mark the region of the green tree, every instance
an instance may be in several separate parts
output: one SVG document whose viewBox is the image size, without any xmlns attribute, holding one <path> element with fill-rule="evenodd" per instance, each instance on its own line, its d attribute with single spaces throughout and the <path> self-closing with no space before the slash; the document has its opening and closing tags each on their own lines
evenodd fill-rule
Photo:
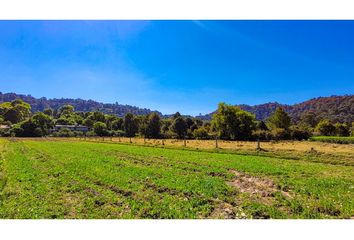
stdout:
<svg viewBox="0 0 354 240">
<path fill-rule="evenodd" d="M 306 126 L 314 128 L 317 124 L 318 123 L 317 118 L 315 113 L 311 111 L 308 111 L 304 113 L 301 116 L 301 123 Z"/>
<path fill-rule="evenodd" d="M 101 122 L 96 122 L 93 126 L 93 131 L 94 131 L 96 135 L 101 136 L 107 136 L 108 134 L 107 125 L 105 123 Z"/>
<path fill-rule="evenodd" d="M 327 136 L 331 136 L 335 135 L 336 131 L 336 127 L 332 124 L 330 120 L 326 119 L 322 119 L 317 125 L 315 131 L 320 133 L 322 135 Z"/>
<path fill-rule="evenodd" d="M 0 112 L 3 117 L 5 121 L 9 121 L 14 124 L 22 121 L 29 117 L 31 112 L 31 106 L 18 98 L 10 103 L 6 102 L 7 103 L 0 104 Z"/>
<path fill-rule="evenodd" d="M 59 114 L 60 116 L 65 115 L 72 115 L 74 112 L 74 107 L 71 105 L 65 105 L 59 108 Z"/>
<path fill-rule="evenodd" d="M 349 136 L 350 134 L 350 127 L 345 123 L 336 123 L 335 125 L 336 131 L 336 135 L 341 136 Z"/>
<path fill-rule="evenodd" d="M 205 126 L 201 126 L 203 127 L 198 128 L 193 131 L 193 137 L 197 139 L 208 139 L 210 138 L 208 130 Z"/>
<path fill-rule="evenodd" d="M 123 130 L 123 120 L 122 118 L 118 118 L 112 122 L 111 125 L 112 129 L 116 131 L 119 130 Z"/>
<path fill-rule="evenodd" d="M 45 134 L 37 123 L 32 120 L 34 119 L 28 119 L 26 120 L 21 122 L 13 126 L 11 130 L 17 137 L 40 137 L 45 135 Z"/>
<path fill-rule="evenodd" d="M 126 134 L 127 137 L 134 137 L 138 131 L 138 123 L 133 114 L 131 113 L 127 113 L 124 118 L 124 130 Z"/>
<path fill-rule="evenodd" d="M 161 134 L 161 119 L 159 115 L 157 113 L 153 112 L 148 117 L 147 123 L 146 136 L 149 138 L 159 138 Z"/>
<path fill-rule="evenodd" d="M 180 139 L 185 137 L 187 132 L 187 125 L 183 117 L 179 116 L 180 117 L 175 118 L 172 123 L 171 126 L 171 131 L 177 135 L 177 139 L 178 138 Z"/>
<path fill-rule="evenodd" d="M 242 140 L 246 140 L 252 138 L 252 132 L 255 128 L 255 116 L 248 112 L 244 111 L 237 107 L 223 103 L 219 103 L 217 112 L 213 115 L 213 119 L 212 121 L 213 125 L 213 129 L 215 129 L 220 137 L 224 139 L 229 139 L 236 140 L 234 139 Z"/>
<path fill-rule="evenodd" d="M 53 119 L 49 116 L 41 112 L 39 112 L 32 116 L 32 120 L 35 125 L 41 129 L 42 133 L 42 135 L 46 135 L 50 132 L 49 131 L 54 125 Z"/>
<path fill-rule="evenodd" d="M 268 131 L 269 129 L 265 123 L 264 121 L 259 121 L 258 123 L 257 121 L 256 128 L 257 129 L 263 131 Z"/>
<path fill-rule="evenodd" d="M 49 116 L 53 116 L 54 111 L 53 113 L 53 109 L 49 108 L 46 108 L 43 112 L 45 114 Z"/>
<path fill-rule="evenodd" d="M 278 107 L 272 115 L 268 118 L 267 122 L 271 129 L 279 128 L 282 129 L 288 130 L 291 124 L 291 119 L 287 113 L 285 112 L 283 108 L 279 107 Z"/>
<path fill-rule="evenodd" d="M 55 120 L 55 124 L 60 125 L 75 125 L 76 123 L 75 118 L 71 115 L 65 115 Z"/>
<path fill-rule="evenodd" d="M 83 120 L 83 125 L 86 126 L 90 128 L 92 128 L 95 122 L 90 118 L 85 118 L 87 119 Z"/>
</svg>

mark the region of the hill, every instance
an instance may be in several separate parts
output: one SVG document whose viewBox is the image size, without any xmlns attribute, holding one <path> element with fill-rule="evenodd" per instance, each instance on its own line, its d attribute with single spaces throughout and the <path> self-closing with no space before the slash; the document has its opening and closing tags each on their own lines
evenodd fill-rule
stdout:
<svg viewBox="0 0 354 240">
<path fill-rule="evenodd" d="M 243 104 L 238 106 L 242 109 L 250 112 L 256 115 L 257 120 L 265 120 L 274 112 L 277 107 L 283 107 L 285 110 L 291 117 L 294 122 L 298 122 L 303 114 L 308 113 L 312 113 L 316 118 L 321 119 L 329 119 L 335 122 L 354 122 L 354 95 L 343 95 L 345 96 L 340 96 L 322 97 L 316 98 L 300 103 L 292 105 L 288 105 L 282 104 L 276 102 L 272 103 L 268 103 L 257 105 L 252 106 Z M 199 118 L 204 119 L 210 119 L 214 112 L 203 116 L 198 116 Z"/>
<path fill-rule="evenodd" d="M 242 109 L 255 114 L 258 120 L 265 120 L 274 112 L 277 107 L 283 107 L 290 116 L 294 122 L 298 122 L 303 114 L 307 113 L 311 113 L 318 119 L 329 119 L 335 122 L 354 122 L 354 95 L 345 95 L 343 96 L 335 96 L 315 98 L 298 104 L 290 105 L 281 104 L 276 102 L 257 105 L 252 106 L 244 104 L 237 105 Z M 82 111 L 84 112 L 97 110 L 107 114 L 115 114 L 119 116 L 123 116 L 127 113 L 130 112 L 137 115 L 144 115 L 152 112 L 156 112 L 163 116 L 160 112 L 151 110 L 146 108 L 141 108 L 129 105 L 124 105 L 117 103 L 103 103 L 92 100 L 75 99 L 65 98 L 58 99 L 36 98 L 30 95 L 25 95 L 13 93 L 0 93 L 0 102 L 7 102 L 19 98 L 32 105 L 32 112 L 42 111 L 47 108 L 57 109 L 64 105 L 69 104 L 73 106 L 78 111 Z M 210 120 L 213 113 L 197 116 L 199 119 Z M 170 115 L 166 115 L 163 117 L 167 117 Z"/>
<path fill-rule="evenodd" d="M 13 93 L 0 93 L 0 103 L 4 102 L 8 102 L 18 98 L 28 103 L 32 106 L 32 112 L 42 111 L 47 108 L 57 109 L 64 105 L 70 104 L 74 107 L 76 111 L 81 111 L 85 112 L 97 110 L 107 114 L 115 114 L 119 116 L 123 116 L 129 112 L 138 115 L 143 115 L 148 114 L 152 112 L 157 112 L 146 108 L 140 108 L 135 106 L 118 104 L 117 102 L 112 104 L 108 103 L 103 103 L 92 100 L 74 99 L 69 98 L 53 99 L 48 99 L 44 97 L 40 98 L 34 98 L 33 96 Z M 162 114 L 158 112 L 160 116 Z"/>
</svg>

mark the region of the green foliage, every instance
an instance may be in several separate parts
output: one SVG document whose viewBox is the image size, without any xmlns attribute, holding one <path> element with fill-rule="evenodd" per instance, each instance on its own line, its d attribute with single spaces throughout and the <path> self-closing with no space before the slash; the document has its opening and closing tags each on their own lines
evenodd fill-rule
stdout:
<svg viewBox="0 0 354 240">
<path fill-rule="evenodd" d="M 258 140 L 264 141 L 268 141 L 273 139 L 273 137 L 272 133 L 268 130 L 257 130 L 253 132 L 253 139 Z"/>
<path fill-rule="evenodd" d="M 278 107 L 272 115 L 268 118 L 267 122 L 270 128 L 273 129 L 281 129 L 288 130 L 291 124 L 291 119 L 287 113 L 285 112 L 283 108 L 279 107 Z"/>
<path fill-rule="evenodd" d="M 292 126 L 290 129 L 291 139 L 302 141 L 300 140 L 308 140 L 312 135 L 312 133 L 307 129 L 297 126 Z"/>
<path fill-rule="evenodd" d="M 101 136 L 105 136 L 109 135 L 108 131 L 107 126 L 105 123 L 101 122 L 96 122 L 93 126 L 93 131 L 94 131 L 96 135 Z"/>
<path fill-rule="evenodd" d="M 71 105 L 65 105 L 61 107 L 60 107 L 58 112 L 59 114 L 59 116 L 66 115 L 72 115 L 74 112 L 74 107 Z"/>
<path fill-rule="evenodd" d="M 345 123 L 337 123 L 334 125 L 336 130 L 336 135 L 339 136 L 350 136 L 350 127 Z"/>
<path fill-rule="evenodd" d="M 283 140 L 290 139 L 291 135 L 290 136 L 290 131 L 287 130 L 283 128 L 273 128 L 271 131 L 271 135 L 273 140 Z"/>
<path fill-rule="evenodd" d="M 32 119 L 28 119 L 13 126 L 12 128 L 12 132 L 18 137 L 40 137 L 45 135 L 46 133 L 41 129 L 41 125 L 40 127 L 37 122 L 36 122 Z"/>
<path fill-rule="evenodd" d="M 207 128 L 208 127 L 201 126 L 203 127 L 198 128 L 193 131 L 193 137 L 197 139 L 206 140 L 204 139 L 209 139 L 212 137 L 209 134 L 209 132 Z"/>
<path fill-rule="evenodd" d="M 68 115 L 64 115 L 59 118 L 55 120 L 55 124 L 58 125 L 75 125 L 76 123 L 76 122 L 73 116 Z"/>
<path fill-rule="evenodd" d="M 124 130 L 126 134 L 127 137 L 134 137 L 138 131 L 139 130 L 138 121 L 134 116 L 133 114 L 129 113 L 125 115 L 124 120 Z"/>
<path fill-rule="evenodd" d="M 53 136 L 56 137 L 74 137 L 75 135 L 76 134 L 72 131 L 68 129 L 64 128 L 61 129 L 57 132 L 53 133 Z"/>
<path fill-rule="evenodd" d="M 348 137 L 330 136 L 315 136 L 310 138 L 311 141 L 315 141 L 331 143 L 344 144 L 354 144 L 354 136 L 352 137 Z"/>
<path fill-rule="evenodd" d="M 300 119 L 301 124 L 305 126 L 314 128 L 318 123 L 316 115 L 313 111 L 306 111 L 308 112 L 304 112 L 301 116 L 301 121 Z"/>
<path fill-rule="evenodd" d="M 47 115 L 52 117 L 54 114 L 54 113 L 53 109 L 49 108 L 45 108 L 47 109 L 44 109 L 43 113 Z"/>
<path fill-rule="evenodd" d="M 155 113 L 151 113 L 148 117 L 147 122 L 146 137 L 151 138 L 160 138 L 161 132 L 161 120 L 160 116 L 157 113 L 153 112 Z"/>
<path fill-rule="evenodd" d="M 322 120 L 321 120 L 316 127 L 315 131 L 321 134 L 321 135 L 328 136 L 334 136 L 336 133 L 336 127 L 332 124 L 330 120 L 326 119 Z"/>
<path fill-rule="evenodd" d="M 177 138 L 181 139 L 185 137 L 187 132 L 188 127 L 186 122 L 184 118 L 180 116 L 177 116 L 173 121 L 171 125 L 170 129 L 175 135 L 176 133 Z M 177 115 L 177 114 L 178 113 L 174 114 Z"/>
<path fill-rule="evenodd" d="M 50 129 L 54 127 L 54 123 L 52 118 L 49 116 L 43 113 L 39 112 L 32 116 L 32 120 L 41 130 L 43 135 L 47 135 L 48 134 Z"/>
<path fill-rule="evenodd" d="M 124 122 L 122 118 L 118 118 L 112 122 L 111 127 L 112 129 L 116 131 L 119 130 L 123 130 L 124 125 L 123 124 Z"/>
<path fill-rule="evenodd" d="M 218 132 L 219 136 L 224 139 L 239 140 L 246 140 L 252 138 L 252 131 L 255 130 L 256 125 L 255 124 L 255 116 L 247 112 L 242 110 L 238 107 L 237 107 L 223 103 L 220 103 L 217 111 L 213 116 L 213 124 Z"/>
<path fill-rule="evenodd" d="M 12 103 L 7 102 L 0 104 L 0 113 L 3 117 L 5 121 L 9 121 L 12 123 L 16 123 L 20 122 L 24 120 L 28 117 L 30 116 L 31 106 L 27 103 L 26 103 L 19 99 L 17 99 L 11 102 Z"/>
</svg>

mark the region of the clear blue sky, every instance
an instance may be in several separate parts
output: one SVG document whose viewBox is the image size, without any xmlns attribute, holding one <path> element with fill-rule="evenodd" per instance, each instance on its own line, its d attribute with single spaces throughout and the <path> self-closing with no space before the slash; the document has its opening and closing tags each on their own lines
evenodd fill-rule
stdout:
<svg viewBox="0 0 354 240">
<path fill-rule="evenodd" d="M 91 99 L 104 102 L 116 102 L 150 108 L 167 114 L 179 111 L 185 114 L 195 114 L 212 112 L 221 101 L 233 104 L 257 104 L 272 101 L 290 104 L 320 96 L 354 94 L 354 21 L 0 21 L 0 91 L 30 94 L 36 97 L 58 98 L 63 97 Z"/>
</svg>

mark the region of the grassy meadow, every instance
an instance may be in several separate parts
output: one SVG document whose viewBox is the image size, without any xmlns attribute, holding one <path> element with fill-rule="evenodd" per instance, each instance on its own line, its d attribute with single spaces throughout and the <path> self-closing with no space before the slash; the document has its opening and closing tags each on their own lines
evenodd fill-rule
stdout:
<svg viewBox="0 0 354 240">
<path fill-rule="evenodd" d="M 352 145 L 340 145 L 314 142 L 280 143 L 261 143 L 262 151 L 255 151 L 255 143 L 219 142 L 219 149 L 215 150 L 215 141 L 188 141 L 185 148 L 182 141 L 178 142 L 170 140 L 158 143 L 151 140 L 144 143 L 142 139 L 133 139 L 136 143 L 130 144 L 127 139 L 97 140 L 58 139 L 39 139 L 1 138 L 0 143 L 0 218 L 21 219 L 63 218 L 72 219 L 122 219 L 152 219 L 171 218 L 175 219 L 216 218 L 228 219 L 237 218 L 307 218 L 354 218 L 354 154 Z M 226 147 L 232 144 L 243 146 L 238 148 Z M 278 149 L 274 144 L 280 144 Z"/>
</svg>

